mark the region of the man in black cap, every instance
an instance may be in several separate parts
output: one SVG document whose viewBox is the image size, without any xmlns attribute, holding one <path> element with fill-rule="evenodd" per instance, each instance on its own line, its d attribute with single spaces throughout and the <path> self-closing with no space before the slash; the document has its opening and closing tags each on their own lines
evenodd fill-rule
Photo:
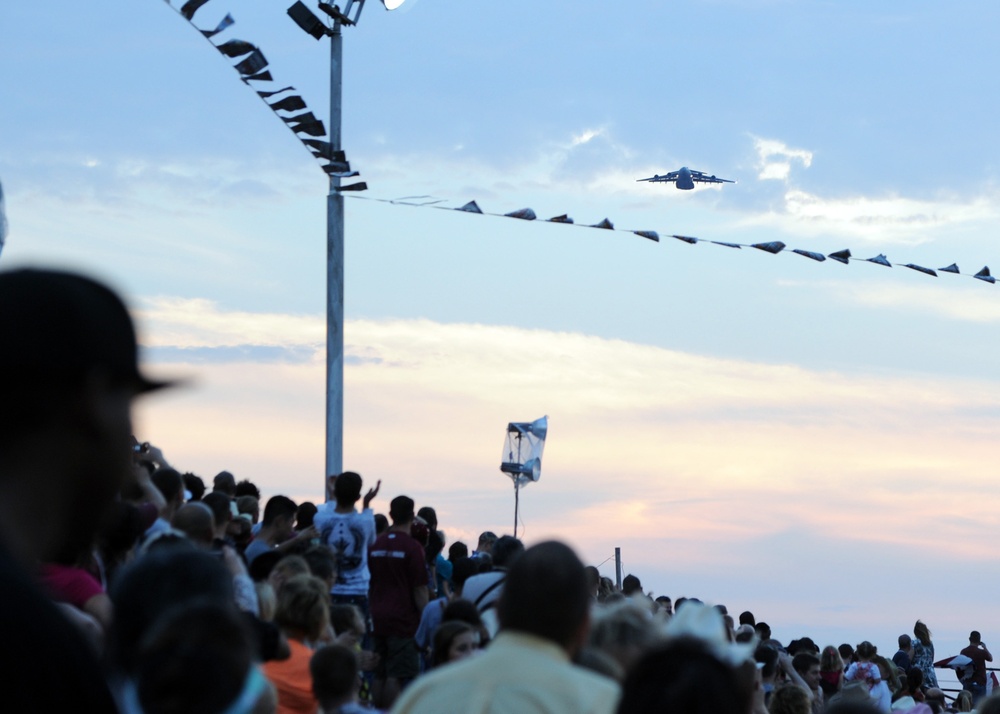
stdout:
<svg viewBox="0 0 1000 714">
<path fill-rule="evenodd" d="M 130 317 L 120 298 L 106 286 L 80 275 L 49 270 L 24 269 L 0 273 L 0 604 L 0 629 L 11 644 L 2 669 L 10 685 L 4 693 L 4 706 L 13 711 L 115 711 L 115 706 L 94 653 L 84 639 L 35 585 L 29 574 L 37 562 L 48 560 L 74 546 L 90 543 L 102 515 L 129 476 L 131 467 L 131 402 L 136 395 L 166 385 L 146 379 L 138 370 L 136 337 Z"/>
</svg>

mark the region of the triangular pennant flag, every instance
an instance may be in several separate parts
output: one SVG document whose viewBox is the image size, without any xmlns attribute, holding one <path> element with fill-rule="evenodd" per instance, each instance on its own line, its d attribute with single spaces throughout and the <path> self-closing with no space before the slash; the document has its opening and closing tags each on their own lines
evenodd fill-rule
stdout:
<svg viewBox="0 0 1000 714">
<path fill-rule="evenodd" d="M 220 33 L 235 23 L 233 17 L 227 13 L 214 30 L 201 30 L 202 34 L 209 39 Z"/>
<path fill-rule="evenodd" d="M 866 262 L 870 262 L 888 267 L 892 267 L 892 264 L 889 262 L 884 254 L 880 254 L 877 256 L 872 258 L 866 259 Z"/>
<path fill-rule="evenodd" d="M 672 235 L 671 237 L 682 241 L 691 244 L 696 244 L 699 240 L 699 238 L 680 235 Z"/>
<path fill-rule="evenodd" d="M 738 249 L 741 249 L 742 246 L 739 244 L 717 241 L 710 241 L 710 242 L 721 246 Z"/>
<path fill-rule="evenodd" d="M 273 110 L 292 111 L 302 110 L 306 108 L 306 104 L 300 95 L 291 95 L 269 105 Z"/>
<path fill-rule="evenodd" d="M 569 224 L 573 224 L 574 220 L 566 214 L 562 214 L 548 219 L 548 222 L 560 223 Z"/>
<path fill-rule="evenodd" d="M 943 268 L 939 268 L 939 272 L 946 272 L 951 273 L 960 274 L 959 268 L 956 263 L 953 263 L 947 267 Z"/>
<path fill-rule="evenodd" d="M 268 91 L 257 91 L 258 96 L 265 99 L 283 92 L 296 89 L 292 86 L 288 86 L 278 90 Z"/>
<path fill-rule="evenodd" d="M 534 211 L 530 208 L 524 208 L 505 214 L 503 216 L 527 220 L 535 220 L 537 217 Z"/>
<path fill-rule="evenodd" d="M 483 213 L 478 205 L 475 200 L 473 200 L 460 207 L 454 210 L 472 213 L 481 214 Z"/>
<path fill-rule="evenodd" d="M 603 229 L 614 230 L 614 226 L 613 225 L 608 218 L 604 218 L 600 223 L 594 224 L 588 227 L 591 227 Z"/>
<path fill-rule="evenodd" d="M 303 122 L 290 126 L 290 129 L 297 134 L 302 133 L 314 136 L 322 136 L 326 135 L 325 127 L 321 121 L 313 121 L 311 122 Z"/>
<path fill-rule="evenodd" d="M 332 144 L 330 142 L 316 139 L 300 139 L 304 144 L 314 150 L 314 152 L 317 156 L 331 160 L 333 160 Z M 338 152 L 342 154 L 344 152 Z"/>
<path fill-rule="evenodd" d="M 905 266 L 916 271 L 921 272 L 925 274 L 937 277 L 937 272 L 931 269 L 913 264 L 905 264 Z"/>
<path fill-rule="evenodd" d="M 192 20 L 194 15 L 202 6 L 206 4 L 209 0 L 188 0 L 181 8 L 180 12 L 188 21 Z"/>
<path fill-rule="evenodd" d="M 243 76 L 247 76 L 257 74 L 269 64 L 259 49 L 255 49 L 247 58 L 235 65 L 236 70 Z"/>
<path fill-rule="evenodd" d="M 845 249 L 840 251 L 829 254 L 828 257 L 833 260 L 840 262 L 844 264 L 848 264 L 851 254 L 849 249 Z"/>
<path fill-rule="evenodd" d="M 359 182 L 351 185 L 336 187 L 334 189 L 340 192 L 349 191 L 363 191 L 368 189 L 366 182 Z"/>
<path fill-rule="evenodd" d="M 228 57 L 239 57 L 250 53 L 258 49 L 256 46 L 251 43 L 242 40 L 234 39 L 215 46 L 217 50 Z"/>
<path fill-rule="evenodd" d="M 827 259 L 823 254 L 816 252 L 799 249 L 793 249 L 792 253 L 793 252 L 819 262 L 823 262 Z"/>
<path fill-rule="evenodd" d="M 980 271 L 973 276 L 973 277 L 983 281 L 988 282 L 992 284 L 996 282 L 995 278 L 991 276 L 989 266 L 984 266 Z"/>
<path fill-rule="evenodd" d="M 634 234 L 648 239 L 656 242 L 660 242 L 660 237 L 656 231 L 642 230 L 633 231 Z"/>
<path fill-rule="evenodd" d="M 260 73 L 251 76 L 241 77 L 242 81 L 247 84 L 251 81 L 272 81 L 272 75 L 268 70 Z"/>
<path fill-rule="evenodd" d="M 282 120 L 290 124 L 305 122 L 313 122 L 318 120 L 312 112 L 307 112 L 298 115 L 287 117 L 281 116 Z"/>
<path fill-rule="evenodd" d="M 773 254 L 777 254 L 784 250 L 786 246 L 783 242 L 777 241 L 769 242 L 754 244 L 751 247 Z"/>
</svg>

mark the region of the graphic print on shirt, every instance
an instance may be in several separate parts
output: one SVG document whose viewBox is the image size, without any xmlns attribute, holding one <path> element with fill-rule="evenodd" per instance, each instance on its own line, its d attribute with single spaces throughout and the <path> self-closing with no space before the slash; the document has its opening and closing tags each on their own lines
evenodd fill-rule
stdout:
<svg viewBox="0 0 1000 714">
<path fill-rule="evenodd" d="M 337 583 L 343 585 L 348 584 L 348 576 L 359 568 L 364 562 L 364 552 L 367 547 L 365 533 L 363 529 L 347 519 L 334 519 L 322 527 L 321 533 L 322 541 L 334 549 L 337 559 Z"/>
</svg>

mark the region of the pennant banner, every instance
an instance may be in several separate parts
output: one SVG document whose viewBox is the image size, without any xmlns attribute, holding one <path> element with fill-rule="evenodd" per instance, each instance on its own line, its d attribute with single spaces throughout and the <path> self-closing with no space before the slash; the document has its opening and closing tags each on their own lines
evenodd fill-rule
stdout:
<svg viewBox="0 0 1000 714">
<path fill-rule="evenodd" d="M 852 261 L 871 263 L 889 268 L 899 265 L 935 278 L 942 272 L 969 277 L 994 285 L 997 281 L 991 274 L 989 267 L 985 266 L 976 273 L 962 273 L 955 262 L 945 267 L 935 269 L 910 263 L 891 263 L 883 253 L 870 258 L 855 258 L 848 248 L 825 255 L 814 251 L 795 248 L 789 249 L 784 242 L 776 241 L 748 244 L 712 240 L 670 233 L 668 237 L 690 245 L 706 243 L 733 249 L 751 248 L 774 255 L 787 251 L 822 263 L 829 259 L 846 265 Z M 456 207 L 438 205 L 447 201 L 430 196 L 409 196 L 396 199 L 388 199 L 365 196 L 354 196 L 355 198 L 397 205 L 455 211 L 481 215 L 530 221 L 538 220 L 537 212 L 528 207 L 504 213 L 492 213 L 483 211 L 475 199 Z M 608 218 L 594 224 L 578 224 L 565 213 L 542 222 L 567 224 L 579 228 L 596 228 L 632 234 L 657 243 L 661 242 L 661 234 L 654 230 L 639 230 L 616 228 Z"/>
<path fill-rule="evenodd" d="M 334 152 L 331 144 L 324 140 L 327 134 L 324 124 L 308 108 L 304 99 L 300 95 L 292 94 L 273 101 L 267 101 L 272 97 L 296 89 L 290 85 L 273 91 L 255 90 L 258 96 L 285 124 L 311 153 L 313 157 L 321 161 L 321 167 L 328 176 L 340 178 L 359 175 L 357 171 L 352 171 L 342 152 Z M 179 9 L 173 5 L 173 0 L 166 0 L 167 4 L 199 31 L 220 54 L 232 59 L 240 59 L 233 66 L 244 83 L 274 81 L 268 68 L 268 62 L 260 48 L 252 43 L 238 39 L 230 39 L 217 44 L 212 39 L 236 23 L 229 13 L 211 29 L 199 28 L 194 22 L 195 14 L 212 0 L 186 0 Z M 367 189 L 363 181 L 349 186 L 336 188 L 345 191 L 359 191 Z M 316 38 L 322 37 L 325 32 L 320 32 Z M 288 115 L 294 112 L 302 112 L 294 116 Z M 325 31 L 325 24 L 319 28 Z"/>
</svg>

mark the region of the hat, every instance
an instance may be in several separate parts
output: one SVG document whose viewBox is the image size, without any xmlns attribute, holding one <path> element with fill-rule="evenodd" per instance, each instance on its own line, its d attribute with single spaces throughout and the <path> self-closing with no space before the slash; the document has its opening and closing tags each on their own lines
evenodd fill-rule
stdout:
<svg viewBox="0 0 1000 714">
<path fill-rule="evenodd" d="M 121 299 L 107 286 L 78 274 L 45 269 L 29 268 L 0 272 L 0 376 L 16 380 L 42 381 L 69 381 L 82 378 L 94 369 L 132 386 L 138 394 L 168 386 L 170 382 L 151 380 L 139 373 L 136 336 L 131 318 Z"/>
</svg>

